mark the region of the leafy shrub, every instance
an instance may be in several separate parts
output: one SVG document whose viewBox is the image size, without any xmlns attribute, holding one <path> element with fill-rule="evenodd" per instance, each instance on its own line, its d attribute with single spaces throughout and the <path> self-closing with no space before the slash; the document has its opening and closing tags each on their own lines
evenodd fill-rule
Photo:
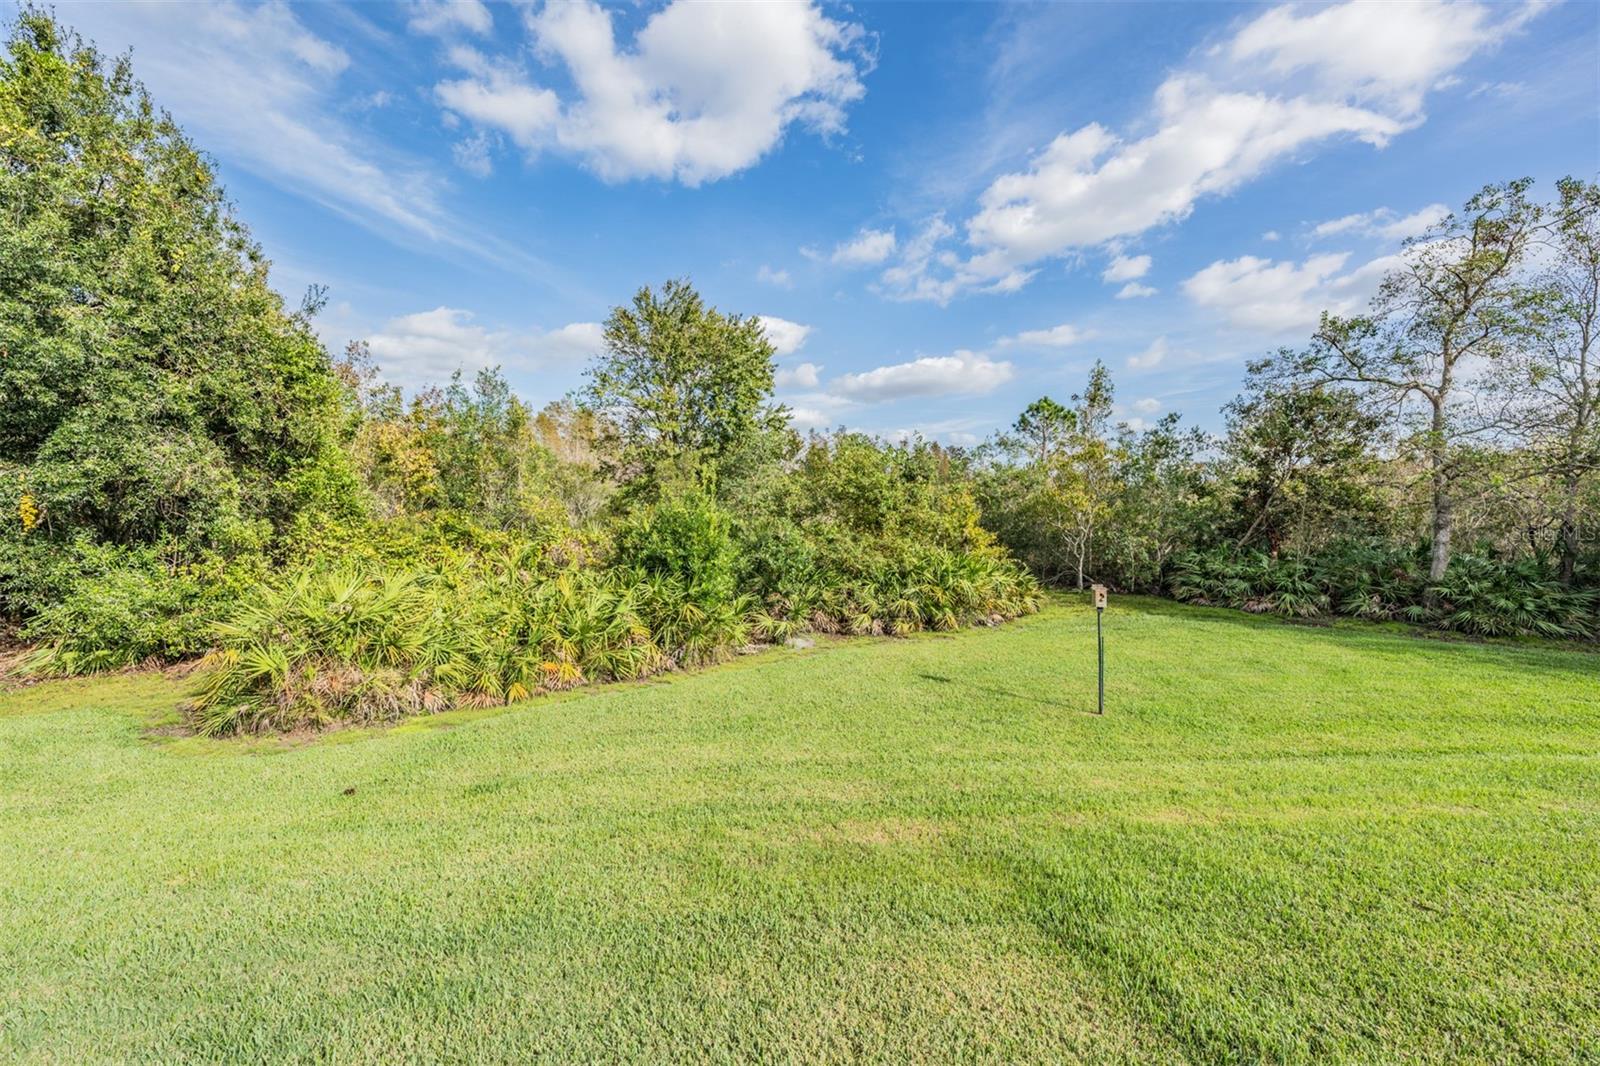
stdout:
<svg viewBox="0 0 1600 1066">
<path fill-rule="evenodd" d="M 708 496 L 692 491 L 647 508 L 623 524 L 616 537 L 616 559 L 620 565 L 646 575 L 674 580 L 682 586 L 684 595 L 697 600 L 732 600 L 735 591 L 736 551 L 729 520 Z"/>
<path fill-rule="evenodd" d="M 23 631 L 24 638 L 40 642 L 40 649 L 27 662 L 28 671 L 45 676 L 64 676 L 116 670 L 152 660 L 168 662 L 199 654 L 210 646 L 210 620 L 264 574 L 265 561 L 259 557 L 242 557 L 231 562 L 212 555 L 195 564 L 167 566 L 156 551 L 120 549 L 88 545 L 76 556 L 72 584 L 61 596 L 37 611 Z"/>
<path fill-rule="evenodd" d="M 1546 564 L 1530 557 L 1507 564 L 1481 555 L 1457 554 L 1441 582 L 1428 583 L 1426 549 L 1347 542 L 1314 557 L 1271 557 L 1256 551 L 1183 554 L 1173 567 L 1170 590 L 1179 600 L 1297 617 L 1331 612 L 1374 620 L 1400 620 L 1486 636 L 1536 636 L 1571 639 L 1594 635 L 1600 596 L 1593 590 L 1564 586 Z"/>
<path fill-rule="evenodd" d="M 1009 619 L 1037 610 L 1043 599 L 1037 583 L 1029 573 L 1008 559 L 988 553 L 919 548 L 892 552 L 882 551 L 861 557 L 824 556 L 775 579 L 760 592 L 763 607 L 752 617 L 756 633 L 767 639 L 780 640 L 805 631 L 900 635 L 925 629 L 951 629 Z"/>
</svg>

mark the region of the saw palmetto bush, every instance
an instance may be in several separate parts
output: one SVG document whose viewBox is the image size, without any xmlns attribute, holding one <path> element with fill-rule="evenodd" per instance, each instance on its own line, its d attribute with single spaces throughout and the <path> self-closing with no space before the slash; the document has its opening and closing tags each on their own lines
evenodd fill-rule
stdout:
<svg viewBox="0 0 1600 1066">
<path fill-rule="evenodd" d="M 445 585 L 416 574 L 350 570 L 330 573 L 303 573 L 285 582 L 261 585 L 213 630 L 219 647 L 206 657 L 192 711 L 194 725 L 203 733 L 323 726 L 337 721 L 377 721 L 444 706 L 464 678 L 463 629 L 446 623 Z"/>
<path fill-rule="evenodd" d="M 640 677 L 669 665 L 639 611 L 640 592 L 604 572 L 575 570 L 532 582 L 513 572 L 403 572 L 365 569 L 303 574 L 281 583 L 262 586 L 214 630 L 219 647 L 205 658 L 190 713 L 197 730 L 210 734 L 387 721 L 457 705 L 506 702 L 587 682 Z"/>
<path fill-rule="evenodd" d="M 1441 580 L 1428 586 L 1434 623 L 1440 627 L 1487 636 L 1538 636 L 1560 638 L 1591 637 L 1596 631 L 1596 609 L 1600 599 L 1594 590 L 1563 586 L 1550 566 L 1535 558 L 1524 558 L 1508 565 L 1478 556 L 1457 556 Z"/>
<path fill-rule="evenodd" d="M 1043 600 L 1039 585 L 1032 575 L 1009 559 L 994 554 L 933 548 L 915 548 L 852 559 L 812 560 L 796 571 L 778 576 L 759 596 L 761 606 L 751 616 L 754 631 L 764 639 L 781 640 L 803 632 L 846 633 L 856 635 L 900 635 L 925 630 L 950 630 L 973 624 L 991 624 L 1036 611 Z"/>
<path fill-rule="evenodd" d="M 1428 582 L 1426 548 L 1346 543 L 1314 557 L 1271 557 L 1263 553 L 1220 550 L 1182 555 L 1173 566 L 1170 588 L 1174 597 L 1187 602 L 1289 616 L 1335 613 L 1373 620 L 1395 620 L 1483 636 L 1577 639 L 1595 634 L 1600 598 L 1592 589 L 1562 585 L 1548 562 L 1530 556 L 1510 563 L 1475 554 L 1457 554 L 1441 581 Z"/>
<path fill-rule="evenodd" d="M 1330 601 L 1327 592 L 1317 580 L 1313 567 L 1306 560 L 1273 558 L 1259 551 L 1232 553 L 1217 551 L 1209 553 L 1190 553 L 1180 557 L 1174 564 L 1171 588 L 1175 598 L 1194 603 L 1230 607 L 1247 611 L 1293 617 L 1307 617 L 1328 611 Z"/>
<path fill-rule="evenodd" d="M 1318 579 L 1334 598 L 1334 609 L 1340 614 L 1372 620 L 1394 620 L 1427 622 L 1430 609 L 1425 605 L 1428 564 L 1426 549 L 1422 545 L 1400 546 L 1382 543 L 1353 542 L 1334 545 L 1316 557 L 1315 564 Z"/>
</svg>

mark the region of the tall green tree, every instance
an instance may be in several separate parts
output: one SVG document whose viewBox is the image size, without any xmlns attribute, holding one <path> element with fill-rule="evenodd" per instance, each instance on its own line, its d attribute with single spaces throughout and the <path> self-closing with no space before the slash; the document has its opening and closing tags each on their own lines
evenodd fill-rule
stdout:
<svg viewBox="0 0 1600 1066">
<path fill-rule="evenodd" d="M 1008 548 L 1020 556 L 1043 580 L 1054 583 L 1070 581 L 1082 588 L 1093 566 L 1097 534 L 1112 510 L 1116 492 L 1117 442 L 1109 436 L 1114 401 L 1114 388 L 1106 367 L 1097 361 L 1082 392 L 1072 395 L 1070 407 L 1045 397 L 1029 405 L 1014 424 L 1014 432 L 1001 437 L 984 451 L 1005 461 L 986 467 L 979 479 L 985 521 Z"/>
<path fill-rule="evenodd" d="M 1180 551 L 1209 543 L 1215 538 L 1224 518 L 1222 494 L 1217 491 L 1213 465 L 1205 459 L 1215 443 L 1203 430 L 1181 428 L 1179 414 L 1169 412 L 1154 425 L 1138 431 L 1123 427 L 1117 443 L 1116 498 L 1110 517 L 1102 526 L 1099 574 L 1130 588 L 1157 591 L 1170 560 Z"/>
<path fill-rule="evenodd" d="M 1094 557 L 1096 535 L 1111 512 L 1117 489 L 1115 470 L 1117 459 L 1115 443 L 1110 436 L 1110 422 L 1114 406 L 1114 388 L 1108 369 L 1098 359 L 1092 368 L 1084 390 L 1071 396 L 1073 421 L 1065 453 L 1058 463 L 1064 474 L 1054 479 L 1055 489 L 1064 496 L 1062 502 L 1068 518 L 1067 530 L 1075 561 L 1076 588 L 1083 589 Z"/>
<path fill-rule="evenodd" d="M 1225 448 L 1233 465 L 1240 524 L 1235 544 L 1240 547 L 1263 547 L 1274 556 L 1286 545 L 1315 549 L 1314 536 L 1327 537 L 1354 519 L 1371 518 L 1380 505 L 1373 490 L 1374 449 L 1381 422 L 1350 390 L 1333 386 L 1281 389 L 1259 375 L 1252 375 L 1246 392 L 1227 405 L 1228 431 Z"/>
<path fill-rule="evenodd" d="M 596 414 L 615 474 L 627 485 L 629 495 L 652 494 L 678 486 L 695 485 L 713 488 L 746 472 L 750 464 L 772 455 L 771 437 L 786 434 L 786 410 L 772 402 L 775 353 L 757 318 L 724 314 L 709 307 L 686 281 L 673 280 L 657 291 L 641 287 L 630 306 L 614 308 L 604 327 L 605 352 L 591 366 L 582 404 Z"/>
<path fill-rule="evenodd" d="M 1308 349 L 1280 353 L 1279 368 L 1298 381 L 1347 385 L 1375 409 L 1405 415 L 1420 408 L 1413 438 L 1424 458 L 1431 495 L 1430 580 L 1441 581 L 1449 564 L 1456 521 L 1456 483 L 1463 469 L 1464 446 L 1487 428 L 1477 416 L 1466 374 L 1473 362 L 1492 364 L 1514 344 L 1522 328 L 1527 295 L 1521 275 L 1528 251 L 1541 233 L 1542 208 L 1528 198 L 1529 178 L 1488 187 L 1409 244 L 1400 267 L 1387 274 L 1368 314 L 1348 318 L 1325 313 Z"/>
<path fill-rule="evenodd" d="M 1018 441 L 1026 448 L 1034 463 L 1047 465 L 1055 458 L 1076 426 L 1076 419 L 1073 412 L 1048 396 L 1043 396 L 1026 407 L 1014 424 L 1013 429 Z"/>
<path fill-rule="evenodd" d="M 0 58 L 0 398 L 0 463 L 22 473 L 41 511 L 32 536 L 91 539 L 125 546 L 158 542 L 205 547 L 258 543 L 310 505 L 345 506 L 353 487 L 338 446 L 338 383 L 308 321 L 317 299 L 291 314 L 268 283 L 267 262 L 230 210 L 209 163 L 135 80 L 127 58 L 108 60 L 40 11 L 25 10 L 15 22 Z"/>
<path fill-rule="evenodd" d="M 1569 177 L 1558 182 L 1558 199 L 1550 210 L 1546 235 L 1547 263 L 1534 280 L 1525 336 L 1503 361 L 1493 380 L 1504 402 L 1507 421 L 1526 450 L 1533 477 L 1554 485 L 1560 580 L 1571 585 L 1581 545 L 1584 498 L 1600 469 L 1600 184 Z"/>
</svg>

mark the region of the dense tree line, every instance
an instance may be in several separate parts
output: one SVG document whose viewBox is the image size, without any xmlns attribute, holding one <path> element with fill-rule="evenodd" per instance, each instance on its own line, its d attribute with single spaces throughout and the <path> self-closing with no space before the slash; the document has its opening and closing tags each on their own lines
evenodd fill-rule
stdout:
<svg viewBox="0 0 1600 1066">
<path fill-rule="evenodd" d="M 1106 429 L 1111 383 L 1100 365 L 1068 406 L 1043 398 L 972 458 L 987 523 L 1045 580 L 1080 585 L 1089 577 L 1131 589 L 1171 592 L 1192 599 L 1297 615 L 1334 611 L 1380 618 L 1403 618 L 1485 633 L 1585 637 L 1596 631 L 1596 516 L 1600 511 L 1600 431 L 1594 414 L 1600 386 L 1592 358 L 1600 304 L 1600 186 L 1571 178 L 1558 182 L 1552 202 L 1537 202 L 1526 179 L 1488 187 L 1406 246 L 1366 312 L 1352 316 L 1325 315 L 1304 347 L 1288 348 L 1251 364 L 1242 394 L 1226 407 L 1227 429 L 1218 439 L 1180 431 L 1174 418 L 1144 432 Z"/>
<path fill-rule="evenodd" d="M 1115 383 L 1101 364 L 1065 403 L 1041 397 L 1006 432 L 971 450 L 843 432 L 799 436 L 773 396 L 774 353 L 757 320 L 711 309 L 686 281 L 643 289 L 611 314 L 584 390 L 535 412 L 492 370 L 409 395 L 385 381 L 360 343 L 333 359 L 310 328 L 322 294 L 289 309 L 268 284 L 267 264 L 217 186 L 210 164 L 137 84 L 125 60 L 108 61 L 42 13 L 23 13 L 0 60 L 0 610 L 37 647 L 30 669 L 70 673 L 211 652 L 191 719 L 211 732 L 383 718 L 471 700 L 502 700 L 594 679 L 632 677 L 810 631 L 892 634 L 1005 620 L 1038 605 L 1037 581 L 1081 588 L 1087 581 L 1258 610 L 1397 618 L 1483 632 L 1585 636 L 1595 631 L 1596 373 L 1589 363 L 1600 281 L 1599 194 L 1592 184 L 1565 180 L 1547 205 L 1523 181 L 1489 188 L 1410 246 L 1365 315 L 1325 318 L 1306 346 L 1255 363 L 1219 438 L 1183 427 L 1176 415 L 1139 430 L 1115 422 Z"/>
</svg>

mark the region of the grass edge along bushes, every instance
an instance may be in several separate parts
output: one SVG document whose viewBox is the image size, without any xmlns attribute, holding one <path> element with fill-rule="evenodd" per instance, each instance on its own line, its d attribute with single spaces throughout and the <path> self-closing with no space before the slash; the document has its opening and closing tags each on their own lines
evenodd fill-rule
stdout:
<svg viewBox="0 0 1600 1066">
<path fill-rule="evenodd" d="M 374 565 L 302 572 L 253 588 L 213 631 L 218 646 L 202 660 L 186 716 L 198 733 L 211 735 L 381 723 L 455 707 L 507 703 L 588 683 L 638 679 L 669 670 L 717 661 L 754 640 L 777 642 L 803 632 L 898 634 L 1004 621 L 1039 609 L 1040 587 L 1020 566 L 1002 557 L 920 548 L 880 561 L 865 574 L 817 573 L 803 598 L 741 594 L 731 582 L 709 584 L 635 566 L 566 569 L 532 578 L 511 566 L 403 571 Z"/>
<path fill-rule="evenodd" d="M 1548 563 L 1532 556 L 1506 562 L 1479 555 L 1457 554 L 1441 581 L 1429 581 L 1425 549 L 1373 544 L 1344 544 L 1318 554 L 1272 556 L 1260 551 L 1219 550 L 1185 553 L 1175 560 L 1168 588 L 1178 601 L 1291 617 L 1336 614 L 1376 621 L 1400 621 L 1484 637 L 1534 637 L 1568 641 L 1593 637 L 1600 628 L 1600 593 L 1591 588 L 1564 585 Z"/>
</svg>

